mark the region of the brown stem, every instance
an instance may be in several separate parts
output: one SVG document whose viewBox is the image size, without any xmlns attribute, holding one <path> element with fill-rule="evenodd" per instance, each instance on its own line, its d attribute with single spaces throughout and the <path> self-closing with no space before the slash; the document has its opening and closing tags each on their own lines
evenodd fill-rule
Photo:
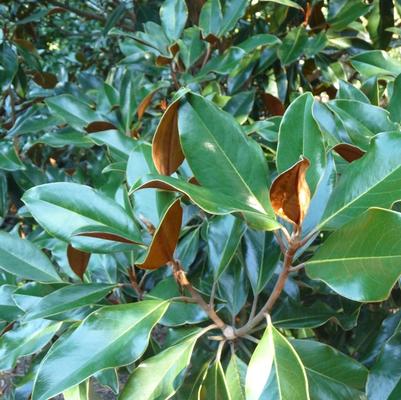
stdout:
<svg viewBox="0 0 401 400">
<path fill-rule="evenodd" d="M 53 0 L 48 0 L 48 3 L 53 5 L 55 6 L 71 12 L 86 19 L 90 19 L 99 21 L 105 23 L 107 19 L 106 17 L 77 8 L 72 6 L 68 4 L 65 4 L 68 2 L 61 2 Z M 123 23 L 119 23 L 118 25 L 126 30 L 134 32 L 135 28 Z"/>
<path fill-rule="evenodd" d="M 143 292 L 140 286 L 137 281 L 137 278 L 134 265 L 133 267 L 132 265 L 129 269 L 128 267 L 129 280 L 130 278 L 130 283 L 132 287 L 136 293 L 138 297 L 138 300 L 142 300 L 143 298 Z"/>
<path fill-rule="evenodd" d="M 254 318 L 247 322 L 244 326 L 240 328 L 235 331 L 236 336 L 243 336 L 245 335 L 260 322 L 265 318 L 266 313 L 270 313 L 274 305 L 280 296 L 284 288 L 286 281 L 288 277 L 294 256 L 296 251 L 299 247 L 299 242 L 295 237 L 294 240 L 291 239 L 288 245 L 288 247 L 285 253 L 283 267 L 278 278 L 273 290 L 270 296 L 265 304 L 262 309 L 258 312 Z"/>
<path fill-rule="evenodd" d="M 180 263 L 176 260 L 172 260 L 170 263 L 173 268 L 174 275 L 178 284 L 189 292 L 191 296 L 203 310 L 207 313 L 211 320 L 215 323 L 217 327 L 221 329 L 226 337 L 228 333 L 227 328 L 232 331 L 232 328 L 227 326 L 224 321 L 220 318 L 212 307 L 210 307 L 188 280 L 184 271 Z"/>
</svg>

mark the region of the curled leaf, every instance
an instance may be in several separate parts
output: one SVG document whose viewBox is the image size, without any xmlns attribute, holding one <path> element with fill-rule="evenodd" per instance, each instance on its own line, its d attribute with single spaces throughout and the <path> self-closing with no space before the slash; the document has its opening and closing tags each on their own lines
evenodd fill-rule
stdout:
<svg viewBox="0 0 401 400">
<path fill-rule="evenodd" d="M 310 190 L 306 178 L 306 172 L 310 164 L 309 159 L 303 158 L 289 169 L 285 171 L 276 178 L 273 183 L 270 190 L 270 198 L 273 210 L 279 216 L 299 226 L 301 225 L 309 206 L 310 200 Z"/>
<path fill-rule="evenodd" d="M 360 148 L 356 146 L 346 143 L 340 143 L 333 147 L 333 150 L 338 154 L 344 159 L 350 163 L 362 157 L 366 152 Z"/>
<path fill-rule="evenodd" d="M 285 110 L 283 103 L 276 97 L 268 93 L 262 93 L 262 98 L 266 111 L 272 116 L 280 116 L 284 114 Z"/>
<path fill-rule="evenodd" d="M 164 265 L 173 259 L 174 252 L 177 244 L 182 222 L 182 210 L 179 199 L 176 199 L 167 210 L 159 226 L 155 232 L 147 253 L 144 260 L 141 262 L 136 264 L 138 268 L 149 269 L 157 269 Z"/>
<path fill-rule="evenodd" d="M 33 79 L 35 83 L 36 83 L 43 88 L 47 89 L 51 89 L 55 87 L 57 85 L 58 81 L 56 75 L 53 74 L 48 72 L 43 72 L 35 71 L 33 75 Z"/>
<path fill-rule="evenodd" d="M 116 127 L 111 123 L 107 121 L 94 121 L 90 123 L 85 127 L 86 132 L 91 133 L 104 131 L 112 129 L 116 129 Z"/>
<path fill-rule="evenodd" d="M 90 254 L 76 249 L 70 245 L 68 245 L 67 252 L 67 256 L 69 264 L 72 270 L 82 279 L 86 270 L 90 258 Z"/>
<path fill-rule="evenodd" d="M 174 173 L 184 160 L 184 156 L 179 139 L 178 126 L 178 119 L 179 99 L 171 104 L 163 115 L 157 128 L 153 139 L 152 148 L 152 157 L 156 168 L 159 173 L 163 175 L 170 175 Z"/>
</svg>

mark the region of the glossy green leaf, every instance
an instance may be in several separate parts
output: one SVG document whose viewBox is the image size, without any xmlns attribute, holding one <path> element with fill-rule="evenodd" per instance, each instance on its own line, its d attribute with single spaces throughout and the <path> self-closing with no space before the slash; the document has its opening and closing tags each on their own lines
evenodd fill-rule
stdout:
<svg viewBox="0 0 401 400">
<path fill-rule="evenodd" d="M 367 394 L 369 399 L 386 400 L 395 400 L 401 396 L 401 369 L 398 361 L 401 356 L 401 332 L 397 332 L 386 342 L 383 348 L 371 370 L 368 378 L 367 389 Z"/>
<path fill-rule="evenodd" d="M 251 358 L 248 368 L 246 378 L 246 400 L 272 399 L 276 400 L 305 399 L 309 400 L 308 382 L 305 369 L 297 353 L 285 337 L 269 322 L 267 327 Z"/>
<path fill-rule="evenodd" d="M 246 303 L 248 294 L 248 282 L 247 282 L 245 269 L 243 263 L 237 255 L 230 263 L 218 281 L 219 295 L 226 303 L 225 306 L 233 317 L 239 313 Z"/>
<path fill-rule="evenodd" d="M 199 19 L 199 25 L 203 32 L 205 37 L 211 34 L 217 36 L 221 28 L 223 18 L 220 0 L 207 0 L 202 7 Z"/>
<path fill-rule="evenodd" d="M 23 200 L 34 217 L 49 233 L 62 240 L 69 241 L 74 233 L 87 227 L 97 227 L 100 232 L 104 226 L 106 233 L 111 229 L 114 234 L 137 243 L 143 243 L 139 231 L 131 216 L 118 204 L 103 194 L 87 186 L 73 183 L 53 183 L 34 187 L 23 194 Z M 113 242 L 87 238 L 93 241 L 92 251 L 96 250 L 103 252 L 105 246 L 114 244 Z"/>
<path fill-rule="evenodd" d="M 164 31 L 166 35 L 170 41 L 176 41 L 180 37 L 182 32 L 184 29 L 187 20 L 188 12 L 187 6 L 185 0 L 165 0 L 160 9 L 160 17 L 162 26 Z"/>
<path fill-rule="evenodd" d="M 301 11 L 303 11 L 303 10 L 302 6 L 295 1 L 287 0 L 263 0 L 263 1 L 275 3 L 285 6 L 297 9 Z"/>
<path fill-rule="evenodd" d="M 146 360 L 139 365 L 133 372 L 123 390 L 119 400 L 139 399 L 143 400 L 164 399 L 171 398 L 183 382 L 184 373 L 189 363 L 196 341 L 203 332 L 198 330 L 198 331 L 177 344 Z"/>
<path fill-rule="evenodd" d="M 208 316 L 202 308 L 197 303 L 189 303 L 177 300 L 178 301 L 172 301 L 168 309 L 160 321 L 162 325 L 170 327 L 179 326 L 189 324 L 196 324 L 207 320 Z M 168 300 L 175 297 L 179 298 L 182 294 L 178 285 L 173 277 L 168 277 L 159 282 L 149 293 L 150 298 L 155 298 Z"/>
<path fill-rule="evenodd" d="M 363 148 L 367 147 L 370 140 L 375 134 L 387 131 L 397 130 L 397 125 L 390 121 L 388 112 L 379 107 L 353 100 L 334 100 L 327 104 L 328 108 L 333 112 L 342 124 L 345 131 L 354 144 Z"/>
<path fill-rule="evenodd" d="M 335 315 L 335 311 L 325 303 L 319 301 L 307 306 L 302 304 L 297 300 L 293 300 L 287 296 L 273 311 L 272 316 L 273 324 L 279 328 L 288 329 L 315 328 L 323 325 Z"/>
<path fill-rule="evenodd" d="M 2 142 L 4 143 L 0 143 L 0 170 L 11 171 L 23 170 L 25 167 L 18 155 L 16 151 L 14 146 L 10 143 L 6 141 Z"/>
<path fill-rule="evenodd" d="M 373 50 L 371 51 L 367 51 L 356 55 L 351 58 L 351 62 L 355 69 L 364 76 L 367 77 L 375 76 L 394 77 L 401 73 L 401 62 L 390 57 L 385 51 L 379 50 Z"/>
<path fill-rule="evenodd" d="M 292 63 L 298 59 L 304 51 L 307 44 L 308 38 L 307 32 L 303 26 L 298 27 L 294 28 L 286 35 L 278 49 L 278 56 L 281 61 L 283 65 L 288 65 Z"/>
<path fill-rule="evenodd" d="M 226 384 L 228 391 L 230 395 L 230 400 L 245 400 L 245 382 L 246 376 L 247 366 L 237 355 L 233 354 L 228 365 L 225 376 L 226 376 Z"/>
<path fill-rule="evenodd" d="M 19 318 L 23 313 L 21 309 L 17 305 L 14 300 L 12 296 L 15 291 L 16 291 L 17 287 L 12 285 L 4 284 L 0 288 L 0 320 L 9 321 L 7 322 L 13 321 Z"/>
<path fill-rule="evenodd" d="M 0 370 L 7 370 L 15 367 L 18 357 L 26 356 L 37 352 L 49 342 L 61 326 L 61 323 L 55 323 L 51 321 L 42 320 L 38 320 L 23 324 L 5 333 L 0 339 Z"/>
<path fill-rule="evenodd" d="M 336 229 L 362 213 L 370 207 L 390 207 L 393 202 L 401 198 L 401 188 L 397 188 L 397 184 L 401 179 L 401 153 L 400 149 L 401 137 L 400 133 L 398 132 L 389 132 L 380 134 L 374 137 L 365 156 L 351 163 L 341 177 L 330 198 L 321 220 L 319 224 L 319 228 L 331 230 Z"/>
<path fill-rule="evenodd" d="M 57 282 L 61 280 L 53 265 L 45 254 L 32 243 L 28 240 L 21 239 L 18 237 L 5 232 L 0 232 L 0 268 L 10 273 L 22 278 L 34 280 L 42 282 Z"/>
<path fill-rule="evenodd" d="M 243 254 L 246 271 L 253 290 L 254 294 L 260 293 L 265 287 L 267 283 L 273 275 L 276 266 L 281 254 L 281 251 L 277 243 L 275 242 L 273 233 L 267 232 L 261 232 L 248 229 L 245 233 L 243 240 Z"/>
<path fill-rule="evenodd" d="M 147 189 L 133 193 L 133 210 L 138 219 L 144 222 L 150 222 L 155 228 L 158 227 L 165 212 L 168 206 L 174 199 L 174 195 L 170 193 L 157 192 L 157 191 L 151 189 Z M 131 152 L 128 159 L 126 175 L 128 184 L 132 185 L 145 175 L 158 173 L 157 172 L 152 159 L 152 148 L 150 144 L 146 143 L 139 143 Z"/>
<path fill-rule="evenodd" d="M 69 285 L 55 291 L 42 298 L 35 306 L 28 310 L 25 319 L 27 321 L 39 318 L 47 318 L 59 313 L 72 310 L 84 306 L 94 304 L 103 298 L 116 287 L 114 285 L 110 285 L 99 283 L 93 283 L 89 284 L 79 284 Z"/>
<path fill-rule="evenodd" d="M 89 400 L 93 397 L 91 394 L 91 383 L 89 379 L 75 386 L 70 388 L 63 392 L 63 396 L 64 400 Z"/>
<path fill-rule="evenodd" d="M 249 3 L 249 0 L 226 0 L 224 3 L 223 12 L 223 16 L 219 32 L 219 35 L 223 36 L 227 33 L 234 28 L 237 22 L 245 13 L 247 7 Z"/>
<path fill-rule="evenodd" d="M 167 176 L 155 175 L 147 175 L 136 183 L 131 190 L 133 191 L 141 189 L 156 188 L 168 191 L 176 191 L 186 195 L 190 198 L 192 202 L 196 204 L 205 211 L 213 214 L 222 215 L 232 213 L 241 212 L 245 212 L 249 223 L 258 228 L 268 230 L 276 229 L 279 225 L 268 216 L 260 213 L 249 205 L 245 204 L 232 196 L 217 193 L 212 189 L 210 189 L 189 183 L 181 179 L 178 179 Z"/>
<path fill-rule="evenodd" d="M 233 46 L 228 49 L 222 54 L 218 56 L 211 59 L 199 72 L 197 76 L 198 79 L 205 77 L 208 73 L 214 72 L 218 74 L 225 75 L 229 74 L 234 68 L 238 66 L 239 62 L 245 57 L 246 53 L 243 49 Z"/>
<path fill-rule="evenodd" d="M 46 103 L 50 110 L 54 113 L 59 116 L 67 123 L 71 126 L 77 129 L 81 129 L 90 123 L 94 121 L 101 120 L 101 117 L 98 116 L 96 112 L 91 109 L 88 104 L 84 102 L 69 94 L 64 94 L 54 97 L 50 97 L 46 99 Z"/>
<path fill-rule="evenodd" d="M 242 42 L 236 46 L 242 49 L 248 53 L 254 50 L 259 47 L 272 46 L 273 46 L 277 45 L 281 43 L 280 39 L 276 36 L 269 34 L 257 34 L 249 37 L 249 38 Z"/>
<path fill-rule="evenodd" d="M 220 361 L 216 361 L 211 364 L 207 370 L 206 375 L 202 384 L 200 391 L 202 397 L 209 400 L 231 400 L 227 385 L 226 378 L 222 367 Z"/>
<path fill-rule="evenodd" d="M 314 192 L 324 170 L 326 162 L 325 148 L 322 135 L 319 128 L 312 115 L 312 109 L 314 100 L 311 93 L 305 93 L 292 102 L 286 111 L 280 125 L 277 153 L 277 167 L 279 173 L 284 172 L 298 162 L 301 156 L 305 157 L 311 162 L 307 172 L 307 179 L 311 192 Z"/>
<path fill-rule="evenodd" d="M 168 303 L 152 300 L 147 300 L 139 303 L 125 304 L 105 307 L 89 315 L 75 331 L 66 338 L 61 337 L 51 348 L 41 363 L 35 382 L 32 396 L 32 400 L 46 400 L 83 381 L 98 371 L 132 363 L 141 356 L 146 349 L 151 331 L 154 326 L 160 319 L 168 307 Z"/>
<path fill-rule="evenodd" d="M 14 78 L 18 70 L 18 62 L 17 55 L 12 49 L 6 42 L 2 42 L 0 49 L 1 60 L 0 63 L 1 68 L 0 69 L 0 87 L 2 92 L 6 91 Z"/>
<path fill-rule="evenodd" d="M 137 141 L 115 130 L 108 130 L 106 131 L 90 134 L 90 138 L 95 144 L 100 145 L 107 145 L 109 149 L 115 158 L 120 161 L 126 161 L 132 149 L 137 145 Z"/>
<path fill-rule="evenodd" d="M 321 280 L 328 284 L 332 289 L 343 296 L 352 300 L 363 302 L 381 301 L 386 299 L 395 283 L 401 274 L 401 249 L 399 236 L 395 234 L 401 226 L 401 214 L 388 210 L 377 208 L 373 208 L 358 217 L 352 220 L 340 229 L 330 235 L 324 243 L 307 262 L 306 271 L 311 278 Z"/>
<path fill-rule="evenodd" d="M 397 77 L 394 81 L 392 89 L 392 95 L 391 95 L 387 109 L 390 113 L 390 116 L 391 120 L 400 123 L 401 121 L 401 74 L 397 76 Z"/>
<path fill-rule="evenodd" d="M 208 256 L 209 264 L 214 272 L 214 276 L 217 281 L 231 261 L 238 247 L 246 228 L 243 221 L 231 215 L 227 215 L 225 216 L 217 216 L 209 222 L 207 230 Z"/>
<path fill-rule="evenodd" d="M 364 389 L 368 374 L 368 370 L 360 363 L 331 347 L 322 343 L 310 340 L 292 340 L 291 343 L 301 359 L 306 371 L 308 379 L 311 398 L 316 399 L 350 400 L 364 398 Z"/>
<path fill-rule="evenodd" d="M 366 14 L 371 8 L 361 0 L 347 1 L 349 0 L 334 0 L 330 2 L 327 17 L 327 21 L 332 29 L 337 30 L 341 30 L 345 29 L 348 25 L 356 19 Z"/>
<path fill-rule="evenodd" d="M 343 80 L 339 80 L 339 89 L 336 96 L 337 99 L 342 99 L 355 100 L 369 104 L 370 104 L 370 102 L 367 96 L 360 90 L 351 84 Z"/>
<path fill-rule="evenodd" d="M 334 159 L 331 153 L 328 153 L 326 166 L 309 205 L 309 208 L 302 224 L 302 234 L 306 235 L 312 231 L 320 222 L 331 195 L 335 187 L 337 180 L 337 173 Z"/>
<path fill-rule="evenodd" d="M 266 220 L 271 219 L 271 229 L 277 227 L 270 204 L 267 184 L 268 174 L 267 168 L 262 151 L 256 143 L 245 136 L 240 127 L 232 116 L 219 109 L 211 102 L 193 93 L 187 95 L 187 101 L 180 107 L 178 123 L 180 138 L 184 154 L 190 167 L 201 186 L 214 191 L 216 197 L 220 195 L 231 197 L 235 196 L 237 201 L 244 204 L 245 208 L 251 207 L 258 213 L 264 214 L 261 219 Z M 246 218 L 250 217 L 249 213 L 244 213 Z M 250 223 L 256 218 L 252 215 Z M 242 148 L 241 153 L 236 150 Z M 225 132 L 230 132 L 229 136 Z M 203 149 L 202 153 L 198 149 Z"/>
<path fill-rule="evenodd" d="M 184 64 L 188 70 L 195 62 L 199 60 L 205 49 L 205 42 L 201 40 L 201 32 L 199 28 L 194 26 L 184 30 L 181 40 L 178 41 L 180 49 L 180 58 Z"/>
</svg>

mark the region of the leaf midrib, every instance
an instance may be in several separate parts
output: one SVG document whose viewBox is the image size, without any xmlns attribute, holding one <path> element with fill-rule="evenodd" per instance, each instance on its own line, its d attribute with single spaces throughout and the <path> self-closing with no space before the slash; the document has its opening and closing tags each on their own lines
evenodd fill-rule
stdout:
<svg viewBox="0 0 401 400">
<path fill-rule="evenodd" d="M 323 226 L 327 224 L 327 222 L 331 220 L 344 210 L 348 208 L 354 203 L 362 197 L 373 190 L 376 187 L 382 183 L 394 174 L 398 172 L 399 172 L 400 168 L 401 168 L 401 164 L 399 164 L 396 168 L 386 175 L 379 181 L 356 197 L 351 201 L 343 206 L 334 213 L 332 214 L 327 218 L 321 222 L 319 223 L 318 228 L 320 228 L 325 227 Z"/>
<path fill-rule="evenodd" d="M 80 365 L 80 367 L 74 370 L 73 373 L 68 375 L 68 377 L 70 380 L 72 375 L 78 371 L 76 370 L 84 370 L 92 361 L 94 359 L 99 356 L 99 354 L 106 352 L 106 351 L 124 336 L 132 330 L 134 329 L 153 313 L 161 306 L 166 304 L 166 302 L 158 303 L 158 306 L 154 308 L 143 316 L 133 327 L 132 325 L 127 329 L 125 330 L 106 346 L 98 352 L 92 355 L 91 359 Z M 40 368 L 35 380 L 34 385 L 34 389 L 40 372 Z M 81 381 L 76 383 L 78 384 L 82 382 L 92 374 L 84 377 Z M 52 354 L 49 352 L 47 357 L 43 360 L 43 364 L 49 357 Z M 48 389 L 45 393 L 46 396 L 49 392 L 49 390 Z M 42 396 L 38 399 L 43 399 L 43 393 Z M 147 335 L 149 337 L 151 329 Z M 66 375 L 63 380 L 67 380 Z M 106 367 L 102 369 L 109 368 L 110 367 Z M 61 344 L 64 345 L 65 342 Z M 53 396 L 57 394 L 52 394 Z M 60 393 L 62 392 L 57 392 Z"/>
<path fill-rule="evenodd" d="M 247 190 L 252 196 L 256 201 L 257 203 L 261 208 L 261 210 L 254 209 L 260 213 L 263 209 L 266 214 L 268 214 L 266 210 L 260 202 L 258 198 L 245 181 L 242 176 L 239 172 L 236 167 L 226 153 L 224 152 L 216 138 L 204 122 L 200 115 L 196 112 L 194 108 L 191 103 L 191 107 L 195 113 L 197 115 L 198 119 L 205 129 L 208 134 L 213 140 L 219 150 L 224 157 L 235 172 L 236 174 Z M 247 144 L 248 146 L 248 142 L 244 142 Z"/>
</svg>

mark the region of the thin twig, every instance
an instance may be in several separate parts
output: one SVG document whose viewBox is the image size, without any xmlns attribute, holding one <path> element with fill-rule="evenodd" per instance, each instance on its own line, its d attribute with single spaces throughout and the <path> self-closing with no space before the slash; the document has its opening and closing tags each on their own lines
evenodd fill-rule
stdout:
<svg viewBox="0 0 401 400">
<path fill-rule="evenodd" d="M 249 331 L 253 328 L 260 322 L 264 319 L 266 314 L 271 312 L 274 305 L 280 296 L 283 290 L 288 277 L 294 256 L 296 251 L 299 247 L 299 242 L 295 236 L 294 239 L 290 238 L 287 249 L 284 256 L 284 261 L 283 266 L 273 290 L 270 296 L 265 304 L 252 320 L 248 321 L 244 326 L 240 328 L 235 331 L 236 336 L 243 336 L 249 333 Z"/>
<path fill-rule="evenodd" d="M 203 310 L 207 313 L 210 318 L 223 332 L 226 330 L 227 326 L 223 320 L 218 316 L 214 309 L 210 307 L 188 280 L 184 271 L 180 263 L 176 260 L 173 260 L 169 263 L 172 265 L 174 274 L 175 277 L 180 286 L 189 291 L 189 292 Z M 226 333 L 230 333 L 226 331 L 225 336 L 227 336 Z"/>
<path fill-rule="evenodd" d="M 248 340 L 254 343 L 259 344 L 260 340 L 250 335 L 244 335 L 243 338 Z"/>
</svg>

